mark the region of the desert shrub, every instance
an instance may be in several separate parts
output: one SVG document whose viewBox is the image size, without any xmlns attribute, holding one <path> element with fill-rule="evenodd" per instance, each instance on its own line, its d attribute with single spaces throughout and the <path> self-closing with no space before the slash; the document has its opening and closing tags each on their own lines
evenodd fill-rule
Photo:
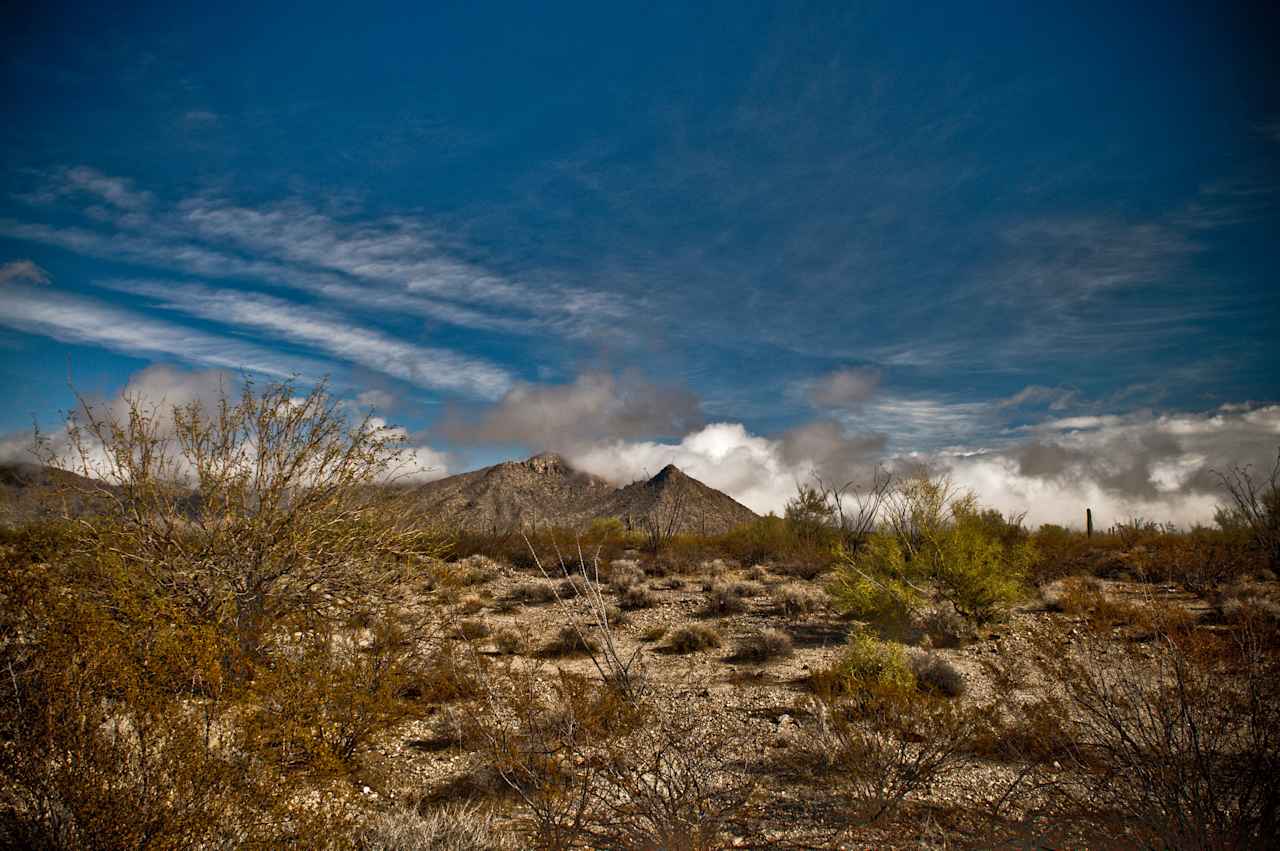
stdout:
<svg viewBox="0 0 1280 851">
<path fill-rule="evenodd" d="M 580 654 L 593 653 L 599 650 L 599 644 L 586 632 L 577 626 L 571 624 L 562 627 L 540 649 L 538 654 L 544 657 L 551 658 Z"/>
<path fill-rule="evenodd" d="M 582 574 L 574 574 L 567 577 L 559 583 L 558 592 L 560 598 L 566 600 L 589 594 L 591 590 L 591 583 Z"/>
<path fill-rule="evenodd" d="M 1068 728 L 1067 704 L 1057 696 L 1042 696 L 1030 700 L 1020 701 L 1009 700 L 1002 705 L 990 704 L 980 707 L 972 735 L 964 747 L 977 756 L 1025 766 L 1043 764 L 1070 759 L 1075 750 Z"/>
<path fill-rule="evenodd" d="M 1142 846 L 1176 848 L 1246 848 L 1266 844 L 1280 826 L 1280 734 L 1280 663 L 1271 634 L 1260 631 L 1252 624 L 1243 624 L 1226 636 L 1197 633 L 1161 635 L 1148 655 L 1127 651 L 1101 639 L 1086 639 L 1079 654 L 1048 659 L 1046 671 L 1065 687 L 1074 763 L 1080 774 L 1079 782 L 1061 791 L 1101 833 L 1110 832 L 1118 819 Z"/>
<path fill-rule="evenodd" d="M 490 635 L 491 630 L 487 622 L 477 619 L 463 619 L 457 623 L 455 633 L 460 640 L 471 641 L 482 639 Z"/>
<path fill-rule="evenodd" d="M 529 605 L 547 603 L 553 601 L 556 597 L 556 592 L 553 585 L 545 581 L 529 580 L 519 582 L 507 592 L 506 599 L 517 603 Z"/>
<path fill-rule="evenodd" d="M 39 564 L 24 556 L 0 558 L 0 664 L 7 674 L 0 696 L 0 772 L 0 844 L 21 847 L 319 847 L 345 831 L 346 807 L 307 808 L 306 799 L 333 791 L 336 776 L 359 766 L 373 738 L 432 698 L 433 669 L 390 615 L 408 579 L 420 574 L 441 550 L 439 537 L 405 526 L 404 490 L 383 486 L 401 461 L 394 435 L 369 421 L 352 423 L 321 387 L 303 396 L 286 383 L 258 392 L 248 383 L 239 399 L 223 399 L 212 412 L 196 404 L 165 410 L 128 399 L 120 417 L 83 405 L 69 436 L 76 471 L 111 486 L 67 478 L 69 505 L 86 489 L 95 509 L 65 525 L 56 546 L 38 535 L 18 538 Z"/>
<path fill-rule="evenodd" d="M 830 667 L 816 672 L 812 677 L 814 688 L 822 695 L 847 695 L 864 691 L 891 692 L 909 692 L 915 689 L 914 674 L 908 664 L 903 646 L 895 642 L 883 641 L 865 632 L 858 632 L 851 636 L 844 652 Z"/>
<path fill-rule="evenodd" d="M 580 848 L 595 814 L 595 792 L 603 763 L 599 751 L 613 738 L 631 732 L 643 723 L 647 712 L 614 687 L 561 671 L 548 682 L 538 677 L 535 670 L 525 670 L 489 683 L 486 700 L 478 708 L 477 726 L 493 769 L 525 805 L 527 848 Z"/>
<path fill-rule="evenodd" d="M 660 624 L 656 624 L 645 628 L 641 634 L 642 640 L 648 642 L 656 642 L 661 640 L 667 634 L 668 628 Z"/>
<path fill-rule="evenodd" d="M 653 591 L 643 585 L 633 585 L 626 588 L 619 596 L 619 605 L 626 610 L 632 610 L 653 607 L 657 602 L 657 596 Z"/>
<path fill-rule="evenodd" d="M 526 640 L 523 632 L 515 627 L 504 627 L 494 632 L 492 638 L 495 648 L 501 653 L 507 655 L 520 654 L 526 647 Z"/>
<path fill-rule="evenodd" d="M 1247 531 L 1255 547 L 1267 560 L 1271 570 L 1280 570 L 1280 450 L 1278 450 L 1276 460 L 1269 474 L 1258 477 L 1249 466 L 1236 466 L 1219 475 L 1220 482 L 1230 501 L 1219 508 L 1216 520 L 1224 531 L 1238 530 Z"/>
<path fill-rule="evenodd" d="M 748 634 L 740 638 L 735 644 L 733 652 L 730 657 L 730 661 L 746 662 L 760 664 L 776 659 L 789 657 L 793 652 L 793 642 L 786 632 L 775 629 L 763 629 Z"/>
<path fill-rule="evenodd" d="M 976 635 L 975 627 L 951 607 L 946 605 L 928 607 L 921 616 L 921 625 L 931 647 L 959 647 L 973 640 Z"/>
<path fill-rule="evenodd" d="M 980 513 L 972 496 L 957 494 L 946 480 L 932 480 L 922 476 L 902 483 L 894 493 L 888 514 L 890 531 L 872 534 L 859 551 L 842 556 L 830 586 L 833 598 L 846 611 L 861 618 L 902 620 L 925 605 L 934 594 L 971 620 L 985 622 L 1001 617 L 1022 594 L 1024 578 L 1035 557 L 1034 547 L 1024 535 L 991 531 L 996 524 L 989 513 Z"/>
<path fill-rule="evenodd" d="M 923 691 L 943 697 L 952 698 L 959 697 L 965 692 L 966 682 L 963 674 L 952 664 L 944 658 L 934 653 L 915 652 L 909 656 L 909 665 L 914 676 L 917 687 Z"/>
<path fill-rule="evenodd" d="M 348 641 L 334 641 L 334 636 L 323 634 L 308 636 L 299 647 L 277 654 L 272 667 L 258 672 L 252 684 L 254 701 L 245 722 L 249 742 L 286 769 L 305 767 L 322 771 L 347 771 L 354 767 L 361 750 L 378 734 L 417 713 L 410 698 L 421 686 L 409 637 L 393 624 L 379 624 L 369 645 L 360 646 Z"/>
<path fill-rule="evenodd" d="M 743 564 L 811 561 L 820 564 L 831 562 L 832 555 L 828 550 L 816 547 L 810 542 L 801 537 L 796 528 L 785 519 L 770 515 L 743 525 L 723 535 L 717 542 L 718 548 Z"/>
<path fill-rule="evenodd" d="M 779 610 L 786 615 L 791 616 L 802 614 L 808 614 L 821 610 L 827 604 L 827 595 L 821 588 L 792 582 L 773 587 L 771 596 Z"/>
<path fill-rule="evenodd" d="M 710 851 L 727 847 L 726 827 L 742 811 L 752 784 L 731 762 L 726 734 L 710 730 L 689 712 L 660 715 L 652 724 L 608 745 L 593 791 L 593 811 L 586 830 L 593 847 L 637 849 L 680 849 L 684 851 Z"/>
<path fill-rule="evenodd" d="M 123 557 L 132 581 L 151 583 L 197 618 L 234 632 L 245 656 L 255 655 L 270 626 L 280 617 L 305 614 L 313 620 L 332 617 L 336 602 L 390 595 L 409 568 L 444 551 L 440 537 L 406 524 L 408 493 L 402 488 L 370 487 L 407 468 L 397 434 L 369 419 L 352 424 L 322 384 L 301 396 L 288 381 L 258 389 L 248 381 L 238 399 L 223 397 L 212 412 L 198 402 L 166 409 L 130 398 L 122 415 L 83 403 L 69 426 L 70 453 L 46 452 L 46 461 L 57 467 L 73 457 L 72 471 L 112 486 L 97 512 L 77 519 L 73 551 L 85 563 Z"/>
<path fill-rule="evenodd" d="M 666 633 L 667 646 L 672 653 L 687 653 L 710 649 L 721 646 L 721 638 L 717 630 L 709 625 L 701 623 L 689 623 L 677 627 Z"/>
<path fill-rule="evenodd" d="M 798 756 L 804 770 L 815 771 L 841 791 L 853 805 L 859 818 L 870 823 L 896 811 L 908 797 L 927 794 L 957 763 L 964 742 L 970 738 L 974 716 L 950 702 L 893 690 L 863 691 L 849 699 L 828 703 L 819 700 L 813 703 L 815 723 L 798 742 Z"/>
<path fill-rule="evenodd" d="M 492 812 L 476 804 L 458 803 L 424 810 L 423 805 L 402 805 L 374 817 L 361 831 L 356 844 L 361 851 L 482 851 L 514 849 L 515 845 L 499 830 Z"/>
<path fill-rule="evenodd" d="M 757 588 L 750 583 L 740 582 L 728 582 L 720 580 L 713 580 L 707 589 L 702 610 L 705 615 L 725 615 L 742 612 L 746 607 L 744 599 L 752 595 Z"/>
<path fill-rule="evenodd" d="M 617 591 L 624 591 L 645 579 L 645 573 L 637 561 L 632 560 L 618 559 L 611 563 L 608 570 L 608 584 Z"/>
<path fill-rule="evenodd" d="M 758 564 L 754 564 L 745 570 L 743 574 L 746 580 L 758 582 L 764 582 L 770 579 L 770 574 L 765 566 Z"/>
<path fill-rule="evenodd" d="M 459 604 L 459 610 L 464 614 L 475 614 L 483 610 L 487 604 L 484 598 L 477 595 L 469 595 L 463 598 Z"/>
</svg>

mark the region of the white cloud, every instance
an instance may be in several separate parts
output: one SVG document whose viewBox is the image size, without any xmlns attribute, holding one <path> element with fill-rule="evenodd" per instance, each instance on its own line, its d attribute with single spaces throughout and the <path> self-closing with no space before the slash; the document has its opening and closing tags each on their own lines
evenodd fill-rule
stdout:
<svg viewBox="0 0 1280 851">
<path fill-rule="evenodd" d="M 229 290 L 216 290 L 198 285 L 144 281 L 104 282 L 105 286 L 153 299 L 163 308 L 222 323 L 266 331 L 281 339 L 310 346 L 342 359 L 424 387 L 464 393 L 484 398 L 498 398 L 509 388 L 513 380 L 507 371 L 480 359 L 468 357 L 446 349 L 417 345 L 356 324 L 338 314 L 259 294 Z"/>
<path fill-rule="evenodd" d="M 812 403 L 819 407 L 833 409 L 849 408 L 865 401 L 872 396 L 879 384 L 881 376 L 879 370 L 868 368 L 847 368 L 832 372 L 814 381 L 809 385 L 808 394 Z"/>
<path fill-rule="evenodd" d="M 128 354 L 176 358 L 187 362 L 285 377 L 296 374 L 313 380 L 330 371 L 333 367 L 313 360 L 287 355 L 250 343 L 204 332 L 147 317 L 143 315 L 88 299 L 42 289 L 9 286 L 0 289 L 0 324 L 25 332 L 45 335 L 69 343 L 91 344 Z"/>
<path fill-rule="evenodd" d="M 1032 527 L 1046 522 L 1080 527 L 1087 506 L 1102 526 L 1136 517 L 1180 524 L 1209 523 L 1223 495 L 1214 471 L 1245 463 L 1269 470 L 1280 444 L 1280 405 L 1238 411 L 1166 414 L 1137 413 L 1051 421 L 1024 431 L 1022 437 L 995 451 L 914 453 L 908 456 L 882 455 L 882 435 L 840 433 L 827 424 L 809 424 L 772 438 L 749 433 L 742 424 L 721 422 L 690 433 L 677 443 L 611 441 L 580 447 L 567 454 L 576 465 L 613 481 L 624 482 L 655 473 L 669 462 L 760 512 L 780 512 L 795 492 L 795 485 L 817 471 L 830 483 L 866 480 L 878 460 L 898 469 L 923 462 L 936 471 L 948 473 L 958 485 L 973 490 L 982 503 L 1010 513 L 1024 513 Z"/>
</svg>

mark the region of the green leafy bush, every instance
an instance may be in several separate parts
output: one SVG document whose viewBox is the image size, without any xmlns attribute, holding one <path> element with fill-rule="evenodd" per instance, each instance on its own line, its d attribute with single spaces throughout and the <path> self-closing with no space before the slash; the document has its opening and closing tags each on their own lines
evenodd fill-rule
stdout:
<svg viewBox="0 0 1280 851">
<path fill-rule="evenodd" d="M 935 596 L 954 607 L 962 615 L 979 623 L 997 619 L 1024 593 L 1026 574 L 1036 559 L 1034 544 L 1015 522 L 1003 520 L 997 513 L 979 511 L 973 495 L 957 493 L 945 479 L 931 479 L 922 476 L 903 482 L 888 501 L 887 528 L 870 536 L 858 552 L 843 554 L 833 577 L 830 590 L 838 606 L 850 614 L 867 619 L 899 619 L 916 612 Z"/>
</svg>

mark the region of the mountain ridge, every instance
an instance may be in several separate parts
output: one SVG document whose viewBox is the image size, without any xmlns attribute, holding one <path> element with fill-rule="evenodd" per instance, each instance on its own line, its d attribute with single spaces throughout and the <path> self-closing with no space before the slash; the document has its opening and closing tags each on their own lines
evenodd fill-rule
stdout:
<svg viewBox="0 0 1280 851">
<path fill-rule="evenodd" d="M 598 476 L 577 469 L 556 453 L 541 453 L 520 461 L 508 461 L 444 478 L 417 486 L 418 501 L 425 516 L 465 530 L 499 533 L 531 526 L 582 527 L 597 519 L 616 518 L 632 529 L 642 529 L 651 516 L 683 533 L 718 534 L 758 518 L 757 514 L 726 494 L 695 479 L 670 463 L 655 475 L 617 488 Z"/>
</svg>

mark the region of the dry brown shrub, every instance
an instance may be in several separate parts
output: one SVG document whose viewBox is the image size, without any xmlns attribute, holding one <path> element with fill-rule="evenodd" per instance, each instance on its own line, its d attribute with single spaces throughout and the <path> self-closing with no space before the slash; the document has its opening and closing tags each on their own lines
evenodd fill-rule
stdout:
<svg viewBox="0 0 1280 851">
<path fill-rule="evenodd" d="M 492 811 L 477 804 L 463 802 L 434 807 L 421 803 L 401 805 L 370 820 L 357 837 L 356 847 L 365 851 L 514 851 L 518 846 L 499 827 Z"/>
<path fill-rule="evenodd" d="M 753 588 L 749 583 L 740 582 L 732 583 L 719 580 L 712 580 L 706 587 L 706 594 L 702 611 L 706 615 L 718 616 L 742 612 L 746 610 L 745 598 L 752 596 Z"/>
<path fill-rule="evenodd" d="M 871 689 L 832 703 L 814 699 L 811 704 L 816 723 L 801 738 L 794 761 L 801 770 L 815 771 L 846 795 L 860 821 L 873 822 L 896 811 L 909 797 L 927 794 L 955 765 L 974 723 L 973 714 L 948 701 L 891 690 Z"/>
<path fill-rule="evenodd" d="M 772 660 L 789 657 L 793 652 L 793 643 L 790 636 L 785 632 L 777 629 L 763 629 L 751 633 L 739 639 L 735 644 L 733 652 L 729 658 L 733 661 L 763 664 Z"/>
<path fill-rule="evenodd" d="M 556 599 L 556 590 L 550 582 L 529 580 L 520 582 L 513 586 L 506 595 L 506 599 L 518 603 L 529 605 L 547 603 Z"/>
<path fill-rule="evenodd" d="M 1064 688 L 1075 780 L 1059 790 L 1080 821 L 1103 836 L 1122 828 L 1137 844 L 1171 848 L 1255 848 L 1280 828 L 1280 660 L 1272 634 L 1247 621 L 1224 636 L 1199 630 L 1161 633 L 1145 652 L 1097 638 L 1086 638 L 1076 654 L 1046 658 L 1046 670 Z"/>
<path fill-rule="evenodd" d="M 707 624 L 694 622 L 682 625 L 675 628 L 666 633 L 667 648 L 674 653 L 687 653 L 710 649 L 721 646 L 721 638 L 717 630 Z"/>
<path fill-rule="evenodd" d="M 595 653 L 600 649 L 599 645 L 591 636 L 576 625 L 570 624 L 560 628 L 551 639 L 544 643 L 537 653 L 544 658 L 555 658 L 574 655 Z"/>
<path fill-rule="evenodd" d="M 814 613 L 826 607 L 828 600 L 827 594 L 821 588 L 796 582 L 787 582 L 772 589 L 771 596 L 780 611 L 788 616 Z"/>
<path fill-rule="evenodd" d="M 657 595 L 649 588 L 638 585 L 632 585 L 622 592 L 619 598 L 619 606 L 625 610 L 633 610 L 653 607 L 658 602 Z"/>
</svg>

